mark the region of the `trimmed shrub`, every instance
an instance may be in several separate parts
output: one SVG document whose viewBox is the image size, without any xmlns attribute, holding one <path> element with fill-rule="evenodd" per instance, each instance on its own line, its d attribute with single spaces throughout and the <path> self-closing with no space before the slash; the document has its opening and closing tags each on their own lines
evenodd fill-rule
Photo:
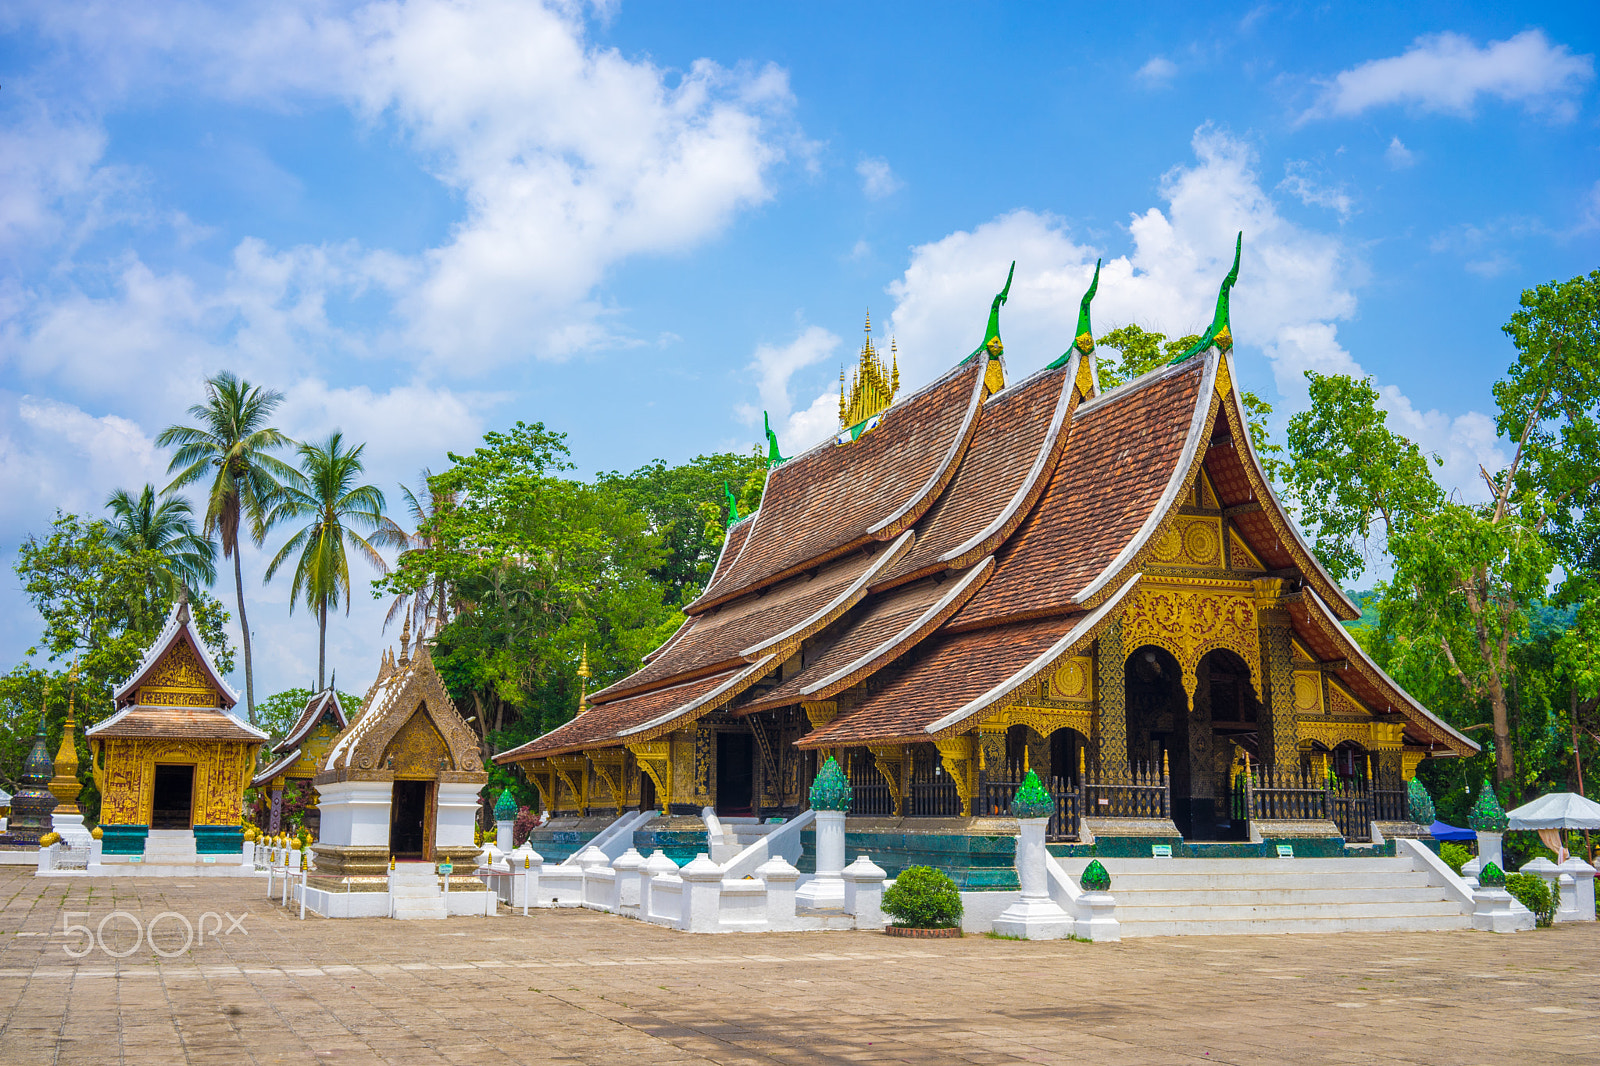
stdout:
<svg viewBox="0 0 1600 1066">
<path fill-rule="evenodd" d="M 959 926 L 963 913 L 963 906 L 957 887 L 952 879 L 941 871 L 925 866 L 912 866 L 903 871 L 889 890 L 883 894 L 881 910 L 895 919 L 895 926 L 918 928 L 950 928 Z"/>
<path fill-rule="evenodd" d="M 1462 868 L 1472 857 L 1469 849 L 1463 845 L 1451 842 L 1443 842 L 1440 847 L 1439 854 L 1441 859 L 1460 877 Z"/>
<path fill-rule="evenodd" d="M 532 831 L 538 826 L 539 812 L 523 806 L 517 812 L 513 827 L 513 847 L 520 847 L 527 841 Z"/>
<path fill-rule="evenodd" d="M 1535 915 L 1537 927 L 1547 927 L 1551 925 L 1558 902 L 1548 883 L 1541 877 L 1533 874 L 1515 873 L 1506 877 L 1505 888 L 1514 898 Z"/>
</svg>

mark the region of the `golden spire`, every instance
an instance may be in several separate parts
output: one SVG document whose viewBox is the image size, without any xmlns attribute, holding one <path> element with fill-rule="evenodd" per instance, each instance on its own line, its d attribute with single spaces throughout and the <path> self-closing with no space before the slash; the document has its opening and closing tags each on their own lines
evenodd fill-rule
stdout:
<svg viewBox="0 0 1600 1066">
<path fill-rule="evenodd" d="M 65 814 L 80 813 L 75 800 L 83 788 L 77 777 L 79 762 L 74 739 L 75 721 L 75 689 L 78 667 L 75 659 L 68 675 L 69 704 L 60 747 L 54 761 L 54 776 L 49 784 L 49 790 L 57 799 L 56 813 Z"/>
<path fill-rule="evenodd" d="M 401 649 L 398 664 L 403 667 L 409 664 L 409 648 L 411 640 L 411 621 L 410 612 L 407 611 L 401 637 Z"/>
<path fill-rule="evenodd" d="M 842 367 L 840 387 L 840 421 L 844 429 L 866 421 L 889 406 L 898 390 L 897 346 L 892 342 L 892 367 L 885 367 L 872 341 L 869 310 L 864 327 L 865 338 L 858 360 L 858 365 L 847 391 Z"/>
</svg>

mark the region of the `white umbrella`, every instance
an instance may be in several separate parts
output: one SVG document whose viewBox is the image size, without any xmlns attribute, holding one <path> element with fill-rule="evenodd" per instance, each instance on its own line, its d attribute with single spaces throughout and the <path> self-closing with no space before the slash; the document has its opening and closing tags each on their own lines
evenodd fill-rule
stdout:
<svg viewBox="0 0 1600 1066">
<path fill-rule="evenodd" d="M 1566 792 L 1546 795 L 1508 812 L 1509 829 L 1514 830 L 1565 829 L 1600 829 L 1600 804 L 1574 793 Z"/>
<path fill-rule="evenodd" d="M 1542 842 L 1556 854 L 1558 861 L 1565 861 L 1568 856 L 1561 831 L 1567 829 L 1587 830 L 1600 829 L 1600 805 L 1578 794 L 1568 792 L 1545 795 L 1507 813 L 1508 829 L 1537 831 Z"/>
</svg>

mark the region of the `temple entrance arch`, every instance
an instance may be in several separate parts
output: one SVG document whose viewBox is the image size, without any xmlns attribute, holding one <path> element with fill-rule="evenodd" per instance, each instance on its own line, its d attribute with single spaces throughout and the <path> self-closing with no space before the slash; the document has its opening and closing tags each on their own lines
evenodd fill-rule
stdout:
<svg viewBox="0 0 1600 1066">
<path fill-rule="evenodd" d="M 1151 645 L 1136 647 L 1126 662 L 1127 759 L 1131 764 L 1161 766 L 1163 755 L 1186 749 L 1186 732 L 1188 701 L 1182 681 L 1182 671 L 1175 657 L 1166 649 Z"/>
<path fill-rule="evenodd" d="M 1081 786 L 1081 771 L 1087 764 L 1088 738 L 1074 728 L 1063 727 L 1055 730 L 1047 737 L 1050 754 L 1050 778 L 1053 783 L 1059 782 L 1064 787 L 1075 789 Z"/>
<path fill-rule="evenodd" d="M 194 765 L 156 764 L 154 769 L 151 830 L 190 830 L 192 825 Z"/>
<path fill-rule="evenodd" d="M 716 734 L 716 812 L 726 816 L 748 816 L 754 814 L 754 738 L 749 731 L 719 730 Z"/>
</svg>

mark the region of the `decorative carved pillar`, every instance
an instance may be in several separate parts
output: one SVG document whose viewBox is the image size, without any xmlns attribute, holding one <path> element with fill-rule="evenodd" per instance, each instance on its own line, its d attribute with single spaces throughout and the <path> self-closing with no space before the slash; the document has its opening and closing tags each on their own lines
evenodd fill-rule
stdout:
<svg viewBox="0 0 1600 1066">
<path fill-rule="evenodd" d="M 1094 730 L 1098 764 L 1101 773 L 1126 774 L 1128 763 L 1126 693 L 1126 662 L 1123 645 L 1122 620 L 1118 619 L 1102 630 L 1096 645 L 1096 693 Z"/>
<path fill-rule="evenodd" d="M 1003 779 L 1006 772 L 1006 725 L 1001 721 L 992 721 L 980 724 L 977 735 L 978 755 L 978 795 L 985 795 L 984 787 L 990 780 Z M 985 807 L 979 814 L 990 815 L 1005 813 Z"/>
<path fill-rule="evenodd" d="M 1375 756 L 1374 783 L 1393 788 L 1400 787 L 1405 778 L 1402 767 L 1404 723 L 1374 722 L 1370 728 L 1369 751 Z"/>
<path fill-rule="evenodd" d="M 1425 752 L 1417 751 L 1400 751 L 1399 756 L 1400 772 L 1403 781 L 1409 782 L 1415 776 L 1418 765 L 1427 757 Z"/>
<path fill-rule="evenodd" d="M 972 802 L 976 789 L 978 744 L 975 734 L 965 734 L 948 739 L 934 741 L 945 771 L 955 784 L 961 804 L 961 817 L 970 817 L 972 813 Z"/>
<path fill-rule="evenodd" d="M 1297 766 L 1299 758 L 1299 737 L 1294 692 L 1291 621 L 1283 601 L 1284 579 L 1260 578 L 1253 582 L 1261 635 L 1265 701 L 1269 714 L 1270 747 L 1263 745 L 1261 755 L 1266 758 L 1269 752 L 1273 765 L 1282 768 Z"/>
<path fill-rule="evenodd" d="M 669 812 L 673 780 L 670 740 L 662 739 L 635 743 L 627 745 L 628 752 L 632 753 L 641 771 L 650 778 L 655 787 L 656 797 L 663 815 Z"/>
</svg>

